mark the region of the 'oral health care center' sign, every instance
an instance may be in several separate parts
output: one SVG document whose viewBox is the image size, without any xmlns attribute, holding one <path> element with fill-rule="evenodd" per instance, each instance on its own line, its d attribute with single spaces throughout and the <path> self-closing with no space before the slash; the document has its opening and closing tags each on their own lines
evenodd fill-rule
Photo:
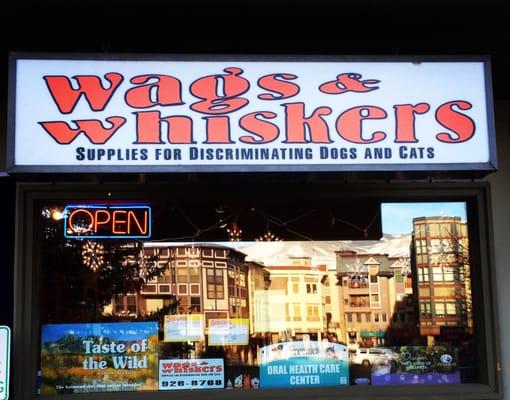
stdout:
<svg viewBox="0 0 510 400">
<path fill-rule="evenodd" d="M 27 55 L 14 55 L 11 59 L 9 162 L 12 172 L 117 171 L 147 172 L 154 171 L 180 172 L 215 171 L 305 171 L 494 170 L 496 163 L 488 60 L 476 59 L 437 60 L 385 59 L 351 60 L 327 58 L 320 59 L 203 57 L 166 59 L 144 56 L 133 58 L 70 57 L 38 58 Z"/>
</svg>

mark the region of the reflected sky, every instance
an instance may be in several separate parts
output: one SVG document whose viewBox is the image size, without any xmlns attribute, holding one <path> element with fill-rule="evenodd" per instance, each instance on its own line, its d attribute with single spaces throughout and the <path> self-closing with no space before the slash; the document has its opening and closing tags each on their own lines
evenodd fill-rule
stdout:
<svg viewBox="0 0 510 400">
<path fill-rule="evenodd" d="M 384 234 L 408 234 L 412 232 L 412 218 L 421 217 L 443 216 L 448 217 L 460 217 L 462 221 L 467 221 L 466 210 L 466 204 L 463 202 L 432 202 L 428 203 L 382 203 L 381 208 L 382 230 Z"/>
</svg>

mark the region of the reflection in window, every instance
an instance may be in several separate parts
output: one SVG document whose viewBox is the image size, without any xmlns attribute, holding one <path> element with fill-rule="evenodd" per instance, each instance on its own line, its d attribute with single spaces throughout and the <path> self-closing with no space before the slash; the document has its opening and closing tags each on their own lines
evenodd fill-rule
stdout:
<svg viewBox="0 0 510 400">
<path fill-rule="evenodd" d="M 436 282 L 441 282 L 445 279 L 443 279 L 443 275 L 442 268 L 440 267 L 433 267 L 432 270 L 433 281 Z"/>
<path fill-rule="evenodd" d="M 319 321 L 320 317 L 319 316 L 319 306 L 317 305 L 307 305 L 307 319 L 310 321 Z"/>
<path fill-rule="evenodd" d="M 317 294 L 317 284 L 313 283 L 314 284 L 307 283 L 306 286 L 306 292 L 309 294 Z"/>
<path fill-rule="evenodd" d="M 420 305 L 420 312 L 421 316 L 426 317 L 430 317 L 431 315 L 431 303 L 429 302 L 421 302 Z"/>
<path fill-rule="evenodd" d="M 301 304 L 293 304 L 293 317 L 294 321 L 301 321 Z"/>
<path fill-rule="evenodd" d="M 115 248 L 117 255 L 111 256 L 112 244 L 104 239 L 106 268 L 97 273 L 82 264 L 79 241 L 69 242 L 60 237 L 48 241 L 42 228 L 39 252 L 42 282 L 54 289 L 41 291 L 40 313 L 43 325 L 66 324 L 151 322 L 157 326 L 157 353 L 151 361 L 157 369 L 157 360 L 176 360 L 191 363 L 195 360 L 224 360 L 225 375 L 224 387 L 252 386 L 252 379 L 257 378 L 260 386 L 265 386 L 260 371 L 275 360 L 288 367 L 295 361 L 289 352 L 318 348 L 326 343 L 334 350 L 345 349 L 345 365 L 350 364 L 348 384 L 369 376 L 371 384 L 377 380 L 372 374 L 373 361 L 369 365 L 357 356 L 384 353 L 380 348 L 391 348 L 398 364 L 402 351 L 412 352 L 416 361 L 451 353 L 457 358 L 448 378 L 456 382 L 477 382 L 477 365 L 468 355 L 477 353 L 473 339 L 474 324 L 471 295 L 471 277 L 467 223 L 460 217 L 431 217 L 419 215 L 407 220 L 408 230 L 397 235 L 386 234 L 381 240 L 347 241 L 332 241 L 205 243 L 145 242 L 142 256 L 154 255 L 159 268 L 153 270 L 131 248 Z M 129 263 L 120 256 L 120 252 L 129 252 L 128 260 L 137 260 L 139 268 L 126 277 L 114 262 Z M 398 378 L 409 373 L 421 377 L 419 372 L 405 370 L 405 365 L 397 364 Z M 315 360 L 309 357 L 305 363 L 313 364 Z M 52 348 L 42 346 L 42 351 Z"/>
<path fill-rule="evenodd" d="M 206 270 L 207 280 L 207 297 L 210 299 L 224 299 L 224 288 L 223 281 L 224 273 L 223 269 L 217 269 L 209 268 Z"/>
<path fill-rule="evenodd" d="M 429 282 L 429 268 L 418 267 L 418 282 L 422 283 Z"/>
</svg>

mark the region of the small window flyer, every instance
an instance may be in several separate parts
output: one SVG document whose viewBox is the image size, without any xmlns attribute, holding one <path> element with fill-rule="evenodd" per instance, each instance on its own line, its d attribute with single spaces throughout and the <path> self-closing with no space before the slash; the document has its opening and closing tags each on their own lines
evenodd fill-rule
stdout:
<svg viewBox="0 0 510 400">
<path fill-rule="evenodd" d="M 211 346 L 240 345 L 247 345 L 249 342 L 249 319 L 238 318 L 240 319 L 213 319 L 209 320 L 208 331 L 208 345 Z"/>
<path fill-rule="evenodd" d="M 199 341 L 203 339 L 204 335 L 204 322 L 203 315 L 199 314 L 191 314 L 187 315 L 166 315 L 164 321 L 164 342 L 176 342 Z"/>
<path fill-rule="evenodd" d="M 168 390 L 211 389 L 224 388 L 224 363 L 223 359 L 191 359 L 187 360 L 179 359 L 171 359 L 167 360 L 160 360 L 159 367 L 159 390 Z"/>
</svg>

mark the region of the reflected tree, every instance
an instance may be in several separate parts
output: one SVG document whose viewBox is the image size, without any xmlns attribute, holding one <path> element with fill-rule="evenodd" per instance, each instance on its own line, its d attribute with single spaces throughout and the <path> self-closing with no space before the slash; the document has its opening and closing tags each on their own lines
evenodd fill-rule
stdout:
<svg viewBox="0 0 510 400">
<path fill-rule="evenodd" d="M 94 273 L 96 277 L 96 296 L 94 317 L 97 319 L 97 311 L 111 302 L 114 296 L 139 293 L 143 285 L 149 280 L 158 276 L 162 275 L 168 265 L 159 263 L 159 254 L 156 252 L 149 255 L 144 253 L 143 243 L 138 241 L 132 242 L 107 242 L 104 246 L 104 250 L 99 246 L 95 247 L 102 254 L 83 258 L 83 262 L 90 262 L 96 257 L 95 265 L 99 264 Z M 81 254 L 85 253 L 85 248 L 91 246 L 84 242 Z"/>
</svg>

